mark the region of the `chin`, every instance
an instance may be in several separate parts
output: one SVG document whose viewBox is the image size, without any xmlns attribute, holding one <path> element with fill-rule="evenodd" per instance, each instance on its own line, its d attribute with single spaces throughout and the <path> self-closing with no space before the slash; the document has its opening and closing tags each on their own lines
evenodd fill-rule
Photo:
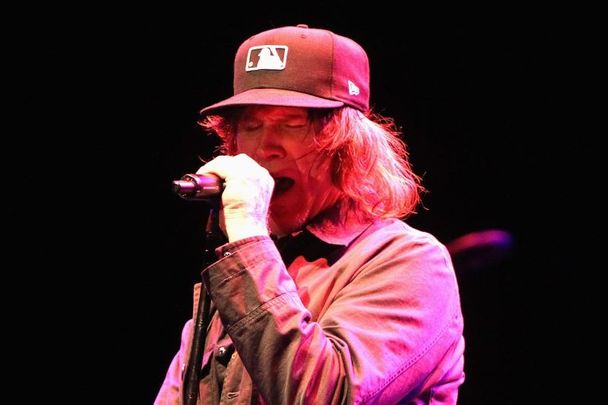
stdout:
<svg viewBox="0 0 608 405">
<path fill-rule="evenodd" d="M 270 221 L 270 229 L 272 233 L 278 236 L 282 236 L 290 234 L 295 231 L 299 230 L 304 225 L 305 221 L 298 221 L 295 218 L 276 215 L 272 215 Z"/>
<path fill-rule="evenodd" d="M 287 206 L 277 206 L 275 210 L 271 207 L 270 219 L 269 223 L 271 232 L 278 236 L 283 236 L 301 229 L 307 221 L 307 216 L 296 208 L 289 208 L 288 204 Z"/>
<path fill-rule="evenodd" d="M 308 196 L 300 192 L 294 187 L 286 192 L 277 196 L 271 201 L 270 210 L 270 215 L 271 231 L 277 235 L 286 235 L 301 229 L 305 225 L 309 219 L 311 211 L 311 203 Z"/>
</svg>

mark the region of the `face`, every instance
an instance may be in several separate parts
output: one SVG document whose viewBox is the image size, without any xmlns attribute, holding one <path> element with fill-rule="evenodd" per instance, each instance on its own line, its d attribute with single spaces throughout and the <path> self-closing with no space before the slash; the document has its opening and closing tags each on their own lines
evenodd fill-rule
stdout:
<svg viewBox="0 0 608 405">
<path fill-rule="evenodd" d="M 268 170 L 275 180 L 275 188 L 270 207 L 270 223 L 272 232 L 280 236 L 288 234 L 299 229 L 311 219 L 337 201 L 339 194 L 338 190 L 332 185 L 330 171 L 330 159 L 316 150 L 314 142 L 314 127 L 309 119 L 308 110 L 304 108 L 264 106 L 252 106 L 246 108 L 238 119 L 236 140 L 237 152 L 247 154 Z"/>
</svg>

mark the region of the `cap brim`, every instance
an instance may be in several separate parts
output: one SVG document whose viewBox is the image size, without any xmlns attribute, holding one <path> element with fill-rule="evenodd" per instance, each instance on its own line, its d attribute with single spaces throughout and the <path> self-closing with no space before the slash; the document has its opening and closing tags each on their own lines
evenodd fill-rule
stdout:
<svg viewBox="0 0 608 405">
<path fill-rule="evenodd" d="M 261 88 L 259 89 L 251 89 L 238 94 L 223 101 L 204 108 L 199 112 L 202 114 L 209 114 L 225 107 L 255 105 L 264 105 L 312 108 L 335 108 L 343 106 L 344 102 L 326 99 L 303 93 L 288 90 L 278 89 Z"/>
</svg>

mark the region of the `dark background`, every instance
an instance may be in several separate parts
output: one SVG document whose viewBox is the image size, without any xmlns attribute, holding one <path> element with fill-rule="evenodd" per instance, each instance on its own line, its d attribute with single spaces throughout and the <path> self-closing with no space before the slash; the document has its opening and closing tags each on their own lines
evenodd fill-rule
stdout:
<svg viewBox="0 0 608 405">
<path fill-rule="evenodd" d="M 445 243 L 472 232 L 498 228 L 512 235 L 513 244 L 505 255 L 476 267 L 457 266 L 465 321 L 467 379 L 460 392 L 460 404 L 504 404 L 561 401 L 574 384 L 578 369 L 561 370 L 567 354 L 561 352 L 562 342 L 571 342 L 578 309 L 586 299 L 571 291 L 567 300 L 560 291 L 583 275 L 574 268 L 573 242 L 564 238 L 560 197 L 571 171 L 558 169 L 579 152 L 577 144 L 558 141 L 561 128 L 556 99 L 564 88 L 558 66 L 562 41 L 550 16 L 531 16 L 518 10 L 462 12 L 463 17 L 389 8 L 362 9 L 344 1 L 328 7 L 304 2 L 285 11 L 282 6 L 177 7 L 151 6 L 134 10 L 65 7 L 9 12 L 5 51 L 6 84 L 11 107 L 6 115 L 13 135 L 6 137 L 7 184 L 11 190 L 7 214 L 10 253 L 16 254 L 16 272 L 25 290 L 16 306 L 24 310 L 9 319 L 27 331 L 14 338 L 31 353 L 20 365 L 51 381 L 60 367 L 69 367 L 52 386 L 63 398 L 114 398 L 113 403 L 150 404 L 179 345 L 180 331 L 191 310 L 191 288 L 201 270 L 205 206 L 178 199 L 170 190 L 170 181 L 197 169 L 217 144 L 197 128 L 198 109 L 231 95 L 233 56 L 239 44 L 250 35 L 274 27 L 304 23 L 351 37 L 369 52 L 372 76 L 372 104 L 377 112 L 394 117 L 403 130 L 414 167 L 430 191 L 424 198 L 425 208 L 407 222 L 432 233 Z"/>
</svg>

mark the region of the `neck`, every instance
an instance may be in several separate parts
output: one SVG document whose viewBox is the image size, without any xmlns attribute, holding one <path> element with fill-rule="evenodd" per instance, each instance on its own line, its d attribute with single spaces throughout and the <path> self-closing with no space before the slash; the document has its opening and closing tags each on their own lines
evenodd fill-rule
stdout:
<svg viewBox="0 0 608 405">
<path fill-rule="evenodd" d="M 327 243 L 342 245 L 347 245 L 371 223 L 371 220 L 364 220 L 353 213 L 349 213 L 342 210 L 339 204 L 323 212 L 313 220 L 309 222 L 307 229 L 313 234 Z"/>
</svg>

